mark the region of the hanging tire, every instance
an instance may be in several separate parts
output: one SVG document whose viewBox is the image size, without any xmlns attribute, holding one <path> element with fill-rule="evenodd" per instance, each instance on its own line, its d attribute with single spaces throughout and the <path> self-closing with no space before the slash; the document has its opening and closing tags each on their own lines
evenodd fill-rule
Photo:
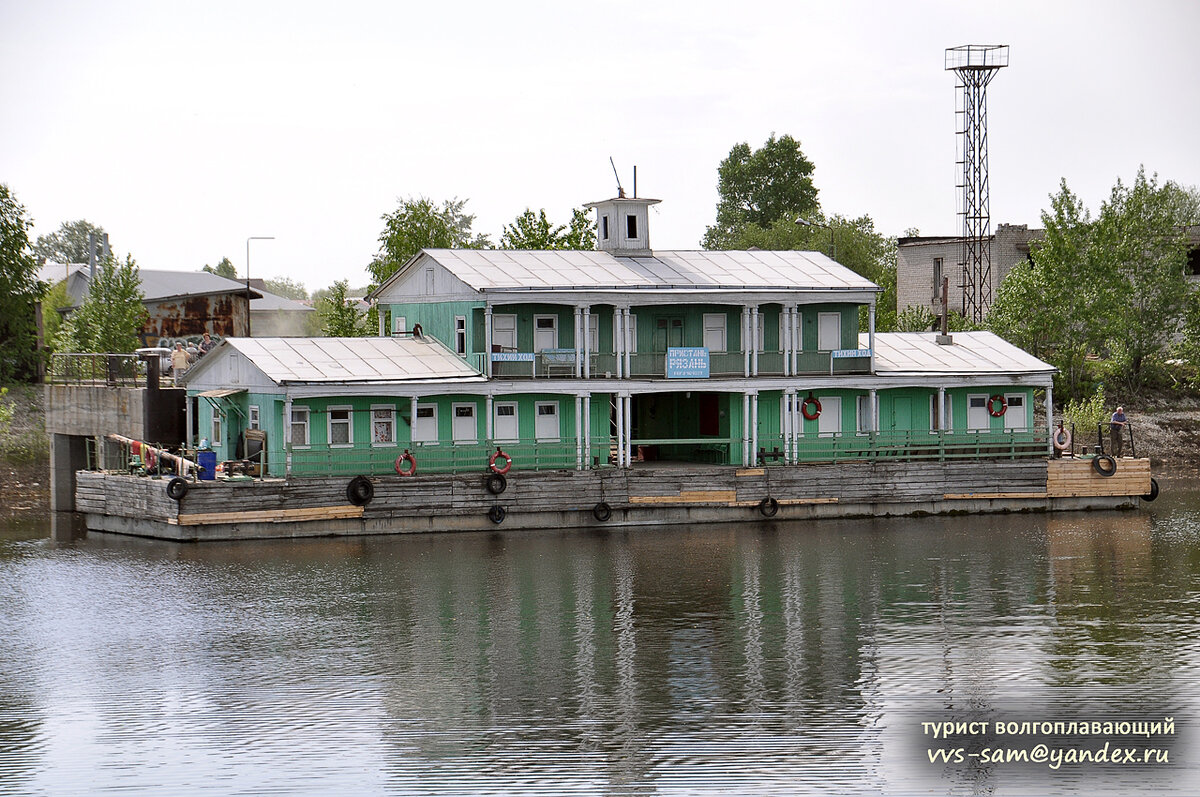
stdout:
<svg viewBox="0 0 1200 797">
<path fill-rule="evenodd" d="M 1157 480 L 1152 477 L 1151 476 L 1150 491 L 1140 497 L 1145 501 L 1152 502 L 1159 496 L 1160 489 Z"/>
<path fill-rule="evenodd" d="M 601 501 L 594 506 L 592 512 L 595 519 L 599 522 L 607 522 L 612 516 L 612 507 L 606 502 Z"/>
<path fill-rule="evenodd" d="M 506 511 L 502 505 L 493 505 L 488 512 L 488 519 L 496 525 L 502 524 L 506 517 Z"/>
<path fill-rule="evenodd" d="M 166 490 L 168 497 L 176 501 L 181 501 L 188 491 L 189 487 L 188 482 L 184 479 L 180 477 L 174 477 L 168 482 Z"/>
<path fill-rule="evenodd" d="M 761 514 L 765 517 L 773 517 L 779 512 L 779 502 L 774 498 L 768 495 L 759 503 L 758 508 Z"/>
<path fill-rule="evenodd" d="M 507 489 L 507 479 L 502 473 L 490 473 L 485 480 L 485 486 L 488 492 L 494 495 L 502 494 Z"/>
<path fill-rule="evenodd" d="M 374 487 L 371 481 L 367 478 L 361 475 L 353 478 L 349 483 L 346 492 L 347 498 L 354 506 L 364 506 L 372 501 L 374 494 Z"/>
<path fill-rule="evenodd" d="M 1094 457 L 1092 461 L 1093 468 L 1101 477 L 1111 477 L 1116 473 L 1117 467 L 1116 460 L 1111 456 L 1102 454 Z"/>
</svg>

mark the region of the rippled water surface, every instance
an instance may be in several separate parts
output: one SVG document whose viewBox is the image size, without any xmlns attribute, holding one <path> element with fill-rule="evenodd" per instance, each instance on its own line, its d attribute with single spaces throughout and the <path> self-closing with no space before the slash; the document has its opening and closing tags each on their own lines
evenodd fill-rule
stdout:
<svg viewBox="0 0 1200 797">
<path fill-rule="evenodd" d="M 21 519 L 0 527 L 0 794 L 829 794 L 1200 794 L 1196 722 L 1200 691 L 1200 491 L 1195 484 L 1168 484 L 1150 511 L 663 528 L 598 534 L 508 533 L 197 545 L 180 545 L 95 534 L 68 542 L 53 542 L 48 519 Z M 1137 740 L 1169 755 L 1149 764 L 929 762 L 936 749 L 1099 748 L 1108 737 L 955 736 L 947 741 L 922 732 L 922 722 L 1158 721 L 1172 716 L 1176 732 Z"/>
</svg>

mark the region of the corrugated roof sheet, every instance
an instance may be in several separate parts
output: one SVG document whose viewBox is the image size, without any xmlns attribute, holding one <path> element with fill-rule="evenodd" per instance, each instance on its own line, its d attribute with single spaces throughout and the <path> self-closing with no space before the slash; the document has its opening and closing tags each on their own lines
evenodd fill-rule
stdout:
<svg viewBox="0 0 1200 797">
<path fill-rule="evenodd" d="M 899 374 L 1010 374 L 1053 373 L 1056 369 L 991 332 L 953 332 L 953 345 L 941 345 L 936 342 L 937 333 L 877 333 L 875 345 L 875 362 L 878 375 Z M 868 344 L 868 335 L 860 335 L 860 345 L 865 348 Z"/>
<path fill-rule="evenodd" d="M 407 381 L 435 379 L 484 379 L 477 371 L 439 342 L 432 338 L 388 337 L 384 338 L 226 338 L 223 343 L 239 351 L 276 383 Z"/>
<path fill-rule="evenodd" d="M 618 257 L 602 251 L 469 250 L 431 249 L 423 252 L 475 290 L 656 289 L 828 289 L 879 290 L 875 284 L 818 252 L 782 251 L 657 251 L 647 257 Z"/>
</svg>

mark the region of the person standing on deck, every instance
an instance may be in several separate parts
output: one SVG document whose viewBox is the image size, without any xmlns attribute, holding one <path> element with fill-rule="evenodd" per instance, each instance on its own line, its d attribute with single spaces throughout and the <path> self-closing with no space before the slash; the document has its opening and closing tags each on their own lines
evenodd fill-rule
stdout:
<svg viewBox="0 0 1200 797">
<path fill-rule="evenodd" d="M 1123 447 L 1123 436 L 1124 429 L 1127 423 L 1127 418 L 1123 411 L 1123 407 L 1118 406 L 1111 418 L 1110 427 L 1110 440 L 1112 452 L 1112 456 L 1118 458 L 1122 457 Z"/>
<path fill-rule="evenodd" d="M 185 351 L 181 342 L 177 342 L 171 356 L 171 364 L 174 383 L 178 384 L 180 377 L 185 373 L 189 366 L 189 354 Z"/>
</svg>

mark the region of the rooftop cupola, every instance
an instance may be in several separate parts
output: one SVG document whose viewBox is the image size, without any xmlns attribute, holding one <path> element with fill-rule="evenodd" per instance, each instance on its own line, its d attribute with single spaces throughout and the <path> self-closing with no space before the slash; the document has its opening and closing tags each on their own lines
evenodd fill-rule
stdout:
<svg viewBox="0 0 1200 797">
<path fill-rule="evenodd" d="M 597 249 L 618 256 L 651 256 L 648 226 L 648 207 L 661 201 L 656 199 L 636 198 L 626 198 L 622 189 L 618 197 L 586 204 L 587 208 L 595 209 Z"/>
</svg>

